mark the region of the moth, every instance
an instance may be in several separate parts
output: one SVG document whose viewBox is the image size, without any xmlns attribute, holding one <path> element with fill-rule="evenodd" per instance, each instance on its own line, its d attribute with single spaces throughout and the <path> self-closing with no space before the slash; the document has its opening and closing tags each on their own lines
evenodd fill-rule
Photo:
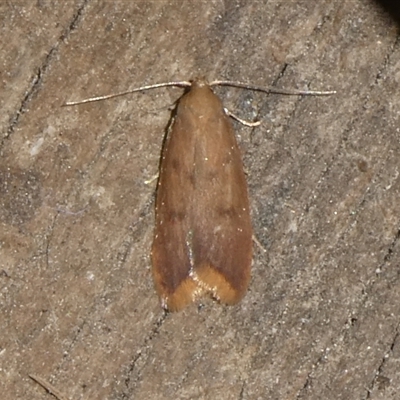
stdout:
<svg viewBox="0 0 400 400">
<path fill-rule="evenodd" d="M 289 91 L 282 89 L 266 88 L 229 81 L 214 81 L 209 84 L 203 77 L 192 81 L 162 83 L 143 87 L 120 93 L 87 99 L 82 101 L 65 103 L 72 105 L 105 99 L 143 90 L 166 86 L 181 86 L 189 88 L 179 101 L 162 150 L 156 198 L 156 219 L 151 258 L 154 283 L 163 308 L 177 312 L 206 293 L 221 302 L 230 305 L 238 303 L 244 296 L 249 286 L 252 258 L 252 229 L 248 191 L 241 155 L 230 119 L 218 96 L 213 93 L 211 86 L 228 85 L 266 92 L 301 95 L 329 95 L 335 91 Z"/>
<path fill-rule="evenodd" d="M 168 132 L 162 153 L 156 201 L 156 222 L 152 254 L 153 274 L 156 288 L 164 307 L 172 311 L 179 310 L 203 294 L 208 292 L 215 298 L 226 304 L 235 304 L 244 296 L 249 283 L 252 258 L 252 232 L 247 185 L 240 152 L 231 123 L 220 100 L 204 80 L 194 80 L 190 89 L 179 101 L 171 128 Z"/>
</svg>

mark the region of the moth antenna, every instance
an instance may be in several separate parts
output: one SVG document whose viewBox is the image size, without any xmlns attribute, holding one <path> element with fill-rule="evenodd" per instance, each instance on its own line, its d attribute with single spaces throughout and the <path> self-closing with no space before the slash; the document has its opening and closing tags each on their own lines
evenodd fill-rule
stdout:
<svg viewBox="0 0 400 400">
<path fill-rule="evenodd" d="M 331 91 L 324 91 L 302 90 L 297 90 L 295 89 L 291 90 L 282 88 L 270 87 L 263 87 L 242 82 L 215 80 L 208 85 L 213 86 L 229 86 L 233 87 L 249 89 L 250 90 L 259 91 L 267 93 L 271 93 L 287 95 L 306 95 L 325 96 L 334 94 L 338 93 L 335 90 Z"/>
<path fill-rule="evenodd" d="M 174 82 L 167 82 L 149 85 L 136 88 L 127 91 L 106 95 L 102 96 L 98 96 L 85 99 L 76 101 L 70 101 L 63 104 L 63 106 L 72 106 L 77 105 L 109 99 L 137 92 L 142 91 L 158 88 L 175 86 L 180 87 L 190 87 L 192 84 L 188 81 L 178 81 Z"/>
</svg>

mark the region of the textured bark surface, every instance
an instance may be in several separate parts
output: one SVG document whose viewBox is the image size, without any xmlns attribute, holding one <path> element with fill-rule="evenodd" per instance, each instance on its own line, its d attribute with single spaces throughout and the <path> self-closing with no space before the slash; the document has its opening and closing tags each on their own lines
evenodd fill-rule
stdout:
<svg viewBox="0 0 400 400">
<path fill-rule="evenodd" d="M 0 5 L 1 35 L 0 126 L 0 392 L 4 400 L 52 398 L 28 377 L 29 372 L 43 377 L 72 399 L 386 399 L 398 399 L 400 384 L 400 233 L 399 119 L 400 51 L 397 24 L 374 3 L 363 0 L 343 1 L 149 1 L 4 2 Z M 172 315 L 162 312 L 150 274 L 150 250 L 153 232 L 155 183 L 143 183 L 157 173 L 163 137 L 171 115 L 170 108 L 183 92 L 179 89 L 162 89 L 75 107 L 60 107 L 66 101 L 115 92 L 146 84 L 200 76 L 290 88 L 337 89 L 337 95 L 329 97 L 279 96 L 225 88 L 216 90 L 226 106 L 242 118 L 262 120 L 261 127 L 248 128 L 234 122 L 248 177 L 254 231 L 267 253 L 256 246 L 249 292 L 237 307 L 225 307 L 209 300 Z"/>
</svg>

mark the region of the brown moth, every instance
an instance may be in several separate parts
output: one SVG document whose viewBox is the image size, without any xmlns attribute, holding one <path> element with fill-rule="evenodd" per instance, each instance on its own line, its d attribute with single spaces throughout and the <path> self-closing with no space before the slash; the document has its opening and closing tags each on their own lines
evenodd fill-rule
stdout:
<svg viewBox="0 0 400 400">
<path fill-rule="evenodd" d="M 155 235 L 152 250 L 153 274 L 156 288 L 164 307 L 172 311 L 180 310 L 199 296 L 207 292 L 225 304 L 235 304 L 245 295 L 249 283 L 252 258 L 252 232 L 247 185 L 240 153 L 231 122 L 226 114 L 219 98 L 214 94 L 205 80 L 199 79 L 192 82 L 190 90 L 180 99 L 172 125 L 168 132 L 163 150 L 157 191 Z"/>
<path fill-rule="evenodd" d="M 142 87 L 119 93 L 66 103 L 65 105 L 74 105 L 102 100 L 149 89 L 170 86 L 188 87 L 189 91 L 179 100 L 175 115 L 167 135 L 162 152 L 156 202 L 156 221 L 152 253 L 153 275 L 156 289 L 163 307 L 171 311 L 178 311 L 205 293 L 226 304 L 232 305 L 243 299 L 249 285 L 252 256 L 252 232 L 247 185 L 240 152 L 235 137 L 232 125 L 219 98 L 212 91 L 210 86 L 221 85 L 240 87 L 263 92 L 296 95 L 329 95 L 337 92 L 330 91 L 289 90 L 249 85 L 241 82 L 215 81 L 208 84 L 205 79 L 196 79 L 191 82 L 186 81 L 162 83 Z"/>
</svg>

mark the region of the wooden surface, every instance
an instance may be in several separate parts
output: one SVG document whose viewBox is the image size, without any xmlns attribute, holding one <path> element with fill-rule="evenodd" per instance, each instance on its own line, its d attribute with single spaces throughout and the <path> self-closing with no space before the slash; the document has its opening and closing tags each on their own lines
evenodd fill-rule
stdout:
<svg viewBox="0 0 400 400">
<path fill-rule="evenodd" d="M 140 1 L 1 2 L 0 71 L 1 136 L 0 181 L 0 392 L 3 400 L 52 398 L 27 375 L 40 375 L 71 399 L 316 399 L 398 399 L 400 387 L 400 200 L 400 164 L 399 118 L 400 52 L 397 25 L 374 3 L 363 0 L 341 1 Z M 237 307 L 226 307 L 207 299 L 177 314 L 164 314 L 154 290 L 150 266 L 150 249 L 154 224 L 155 183 L 144 183 L 157 173 L 162 142 L 173 104 L 183 94 L 181 89 L 163 89 L 76 107 L 60 107 L 66 101 L 128 89 L 145 84 L 203 76 L 213 79 L 229 79 L 289 88 L 337 89 L 337 95 L 325 98 L 270 95 L 235 89 L 215 89 L 227 107 L 244 119 L 261 119 L 263 125 L 251 129 L 235 123 L 248 177 L 254 232 L 267 251 L 263 253 L 256 245 L 249 293 Z"/>
</svg>

